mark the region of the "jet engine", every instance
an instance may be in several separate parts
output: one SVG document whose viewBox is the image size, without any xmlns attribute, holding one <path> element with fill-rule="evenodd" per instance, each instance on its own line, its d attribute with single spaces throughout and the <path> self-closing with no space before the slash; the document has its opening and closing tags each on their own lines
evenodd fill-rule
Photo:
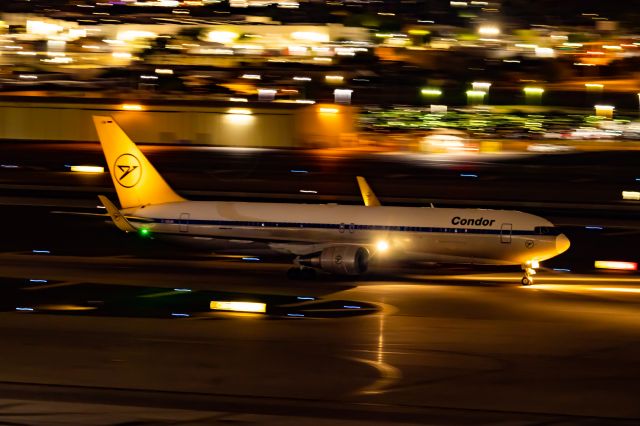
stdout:
<svg viewBox="0 0 640 426">
<path fill-rule="evenodd" d="M 333 246 L 323 249 L 321 252 L 305 256 L 302 256 L 297 259 L 297 263 L 303 266 L 316 268 L 333 274 L 346 275 L 358 275 L 367 271 L 369 259 L 369 251 L 365 248 L 356 246 L 342 245 L 337 246 Z"/>
</svg>

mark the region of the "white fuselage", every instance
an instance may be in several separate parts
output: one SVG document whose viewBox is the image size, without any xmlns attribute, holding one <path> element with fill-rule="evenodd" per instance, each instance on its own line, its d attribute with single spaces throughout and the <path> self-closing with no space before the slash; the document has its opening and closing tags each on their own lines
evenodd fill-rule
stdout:
<svg viewBox="0 0 640 426">
<path fill-rule="evenodd" d="M 265 243 L 271 250 L 298 255 L 304 255 L 320 251 L 324 248 L 339 245 L 356 245 L 368 248 L 374 253 L 381 240 L 389 247 L 388 255 L 398 258 L 448 263 L 511 265 L 544 260 L 563 252 L 569 247 L 568 238 L 554 231 L 553 225 L 545 219 L 527 213 L 500 210 L 366 206 L 267 203 L 187 201 L 152 205 L 123 210 L 135 228 L 148 228 L 154 235 L 197 240 L 240 244 L 250 242 Z"/>
</svg>

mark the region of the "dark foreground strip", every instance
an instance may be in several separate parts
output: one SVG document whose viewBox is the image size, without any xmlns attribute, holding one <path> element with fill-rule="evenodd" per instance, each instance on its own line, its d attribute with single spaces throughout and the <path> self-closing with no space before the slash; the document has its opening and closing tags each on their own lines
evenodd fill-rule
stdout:
<svg viewBox="0 0 640 426">
<path fill-rule="evenodd" d="M 314 400 L 295 398 L 277 398 L 258 396 L 238 396 L 200 392 L 183 392 L 84 386 L 11 382 L 2 381 L 0 385 L 0 398 L 45 401 L 67 402 L 155 408 L 166 408 L 252 414 L 305 417 L 309 419 L 314 418 L 394 422 L 398 423 L 479 424 L 522 421 L 540 424 L 562 422 L 587 425 L 598 424 L 637 425 L 640 418 L 623 418 L 527 412 L 473 409 L 454 407 L 444 407 L 389 404 L 370 402 L 354 397 L 348 401 L 334 400 Z M 307 424 L 314 424 L 311 420 Z"/>
</svg>

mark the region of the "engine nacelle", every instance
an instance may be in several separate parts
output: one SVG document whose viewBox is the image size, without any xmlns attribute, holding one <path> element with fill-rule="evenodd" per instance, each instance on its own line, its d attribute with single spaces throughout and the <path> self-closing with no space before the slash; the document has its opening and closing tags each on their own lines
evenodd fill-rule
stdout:
<svg viewBox="0 0 640 426">
<path fill-rule="evenodd" d="M 365 248 L 356 246 L 342 245 L 327 247 L 319 253 L 300 257 L 297 261 L 300 265 L 317 268 L 330 273 L 342 275 L 359 275 L 367 271 L 369 260 L 369 251 Z"/>
</svg>

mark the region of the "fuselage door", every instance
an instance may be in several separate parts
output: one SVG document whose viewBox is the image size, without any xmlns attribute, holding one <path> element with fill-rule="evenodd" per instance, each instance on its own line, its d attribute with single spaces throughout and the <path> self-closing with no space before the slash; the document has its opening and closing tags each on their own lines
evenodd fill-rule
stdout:
<svg viewBox="0 0 640 426">
<path fill-rule="evenodd" d="M 181 215 L 180 213 L 179 224 L 179 231 L 185 233 L 189 231 L 188 227 L 189 227 L 190 214 L 188 213 L 182 213 Z"/>
<path fill-rule="evenodd" d="M 500 237 L 501 243 L 511 243 L 512 235 L 512 224 L 510 223 L 503 223 L 501 226 L 501 230 Z"/>
</svg>

